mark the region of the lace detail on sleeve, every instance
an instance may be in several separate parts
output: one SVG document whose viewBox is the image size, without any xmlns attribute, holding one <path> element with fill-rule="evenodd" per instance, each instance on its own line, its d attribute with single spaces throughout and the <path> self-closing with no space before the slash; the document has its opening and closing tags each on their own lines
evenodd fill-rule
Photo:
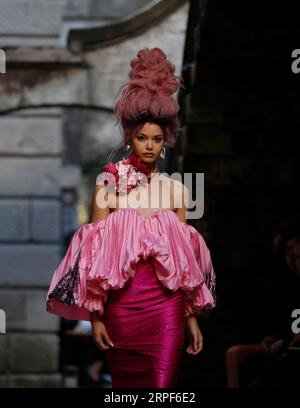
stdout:
<svg viewBox="0 0 300 408">
<path fill-rule="evenodd" d="M 204 271 L 204 281 L 214 300 L 214 306 L 216 306 L 218 302 L 217 298 L 216 287 L 216 275 L 211 261 L 210 260 L 209 267 L 209 268 Z"/>
<path fill-rule="evenodd" d="M 194 313 L 199 316 L 203 311 L 211 309 L 217 305 L 216 282 L 216 276 L 211 257 L 210 252 L 202 236 L 197 230 L 190 226 L 188 226 L 191 233 L 191 241 L 199 268 L 202 273 L 204 280 L 203 284 L 191 291 L 185 293 L 185 316 Z"/>
<path fill-rule="evenodd" d="M 69 305 L 73 305 L 77 303 L 78 296 L 77 295 L 77 290 L 79 282 L 79 264 L 81 252 L 80 250 L 73 266 L 70 266 L 68 270 L 65 275 L 61 278 L 48 297 L 50 301 L 53 298 L 57 299 L 63 303 Z"/>
</svg>

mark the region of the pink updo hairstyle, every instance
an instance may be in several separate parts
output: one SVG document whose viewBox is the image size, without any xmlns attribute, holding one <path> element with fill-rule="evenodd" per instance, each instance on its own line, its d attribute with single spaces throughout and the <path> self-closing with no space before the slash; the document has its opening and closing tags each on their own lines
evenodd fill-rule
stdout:
<svg viewBox="0 0 300 408">
<path fill-rule="evenodd" d="M 146 47 L 140 50 L 130 64 L 132 68 L 129 75 L 130 80 L 120 87 L 118 94 L 122 92 L 114 107 L 114 112 L 117 117 L 117 122 L 123 131 L 123 143 L 126 145 L 143 126 L 145 122 L 153 122 L 157 124 L 161 127 L 164 134 L 164 141 L 166 145 L 173 147 L 176 139 L 181 130 L 178 115 L 180 108 L 178 102 L 170 96 L 181 86 L 184 88 L 181 77 L 174 74 L 175 70 L 175 65 L 168 60 L 166 54 L 159 48 L 154 48 L 150 49 Z"/>
</svg>

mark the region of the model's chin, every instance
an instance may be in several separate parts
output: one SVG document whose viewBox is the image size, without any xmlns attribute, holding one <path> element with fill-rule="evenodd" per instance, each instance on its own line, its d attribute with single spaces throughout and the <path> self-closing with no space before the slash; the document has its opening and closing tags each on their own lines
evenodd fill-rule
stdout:
<svg viewBox="0 0 300 408">
<path fill-rule="evenodd" d="M 154 155 L 153 157 L 147 156 L 149 157 L 145 156 L 141 156 L 141 160 L 146 163 L 149 164 L 154 163 L 156 159 L 156 158 Z"/>
</svg>

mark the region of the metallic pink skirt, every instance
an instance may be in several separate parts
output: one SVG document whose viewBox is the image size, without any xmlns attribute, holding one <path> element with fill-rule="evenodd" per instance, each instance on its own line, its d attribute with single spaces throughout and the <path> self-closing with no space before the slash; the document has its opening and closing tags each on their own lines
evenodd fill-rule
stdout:
<svg viewBox="0 0 300 408">
<path fill-rule="evenodd" d="M 183 295 L 181 289 L 174 292 L 163 286 L 157 278 L 154 265 L 150 256 L 147 260 L 142 260 L 138 263 L 135 276 L 129 279 L 124 287 L 119 290 L 111 291 L 107 300 L 102 318 L 114 346 L 107 350 L 108 362 L 112 377 L 112 387 L 151 387 L 160 388 L 177 386 L 178 374 L 185 335 L 185 325 Z"/>
</svg>

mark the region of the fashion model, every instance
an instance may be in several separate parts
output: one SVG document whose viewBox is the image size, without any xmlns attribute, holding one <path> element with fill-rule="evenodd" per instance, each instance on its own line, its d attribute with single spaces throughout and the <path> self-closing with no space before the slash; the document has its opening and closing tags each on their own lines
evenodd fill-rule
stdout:
<svg viewBox="0 0 300 408">
<path fill-rule="evenodd" d="M 173 146 L 179 129 L 178 111 L 180 106 L 172 96 L 180 84 L 181 78 L 174 74 L 175 68 L 160 48 L 143 48 L 131 62 L 130 80 L 124 86 L 121 94 L 115 105 L 115 112 L 122 129 L 123 141 L 129 155 L 115 163 L 109 162 L 102 174 L 97 177 L 93 200 L 92 222 L 81 226 L 74 234 L 65 256 L 56 269 L 47 295 L 47 310 L 68 319 L 90 320 L 92 324 L 93 339 L 100 349 L 106 351 L 112 378 L 112 387 L 173 387 L 177 385 L 180 362 L 186 333 L 190 339 L 186 352 L 191 355 L 197 355 L 202 349 L 202 336 L 197 319 L 198 314 L 215 306 L 215 276 L 209 251 L 200 233 L 186 222 L 188 189 L 184 184 L 159 171 L 156 159 L 165 157 L 165 145 Z"/>
</svg>

